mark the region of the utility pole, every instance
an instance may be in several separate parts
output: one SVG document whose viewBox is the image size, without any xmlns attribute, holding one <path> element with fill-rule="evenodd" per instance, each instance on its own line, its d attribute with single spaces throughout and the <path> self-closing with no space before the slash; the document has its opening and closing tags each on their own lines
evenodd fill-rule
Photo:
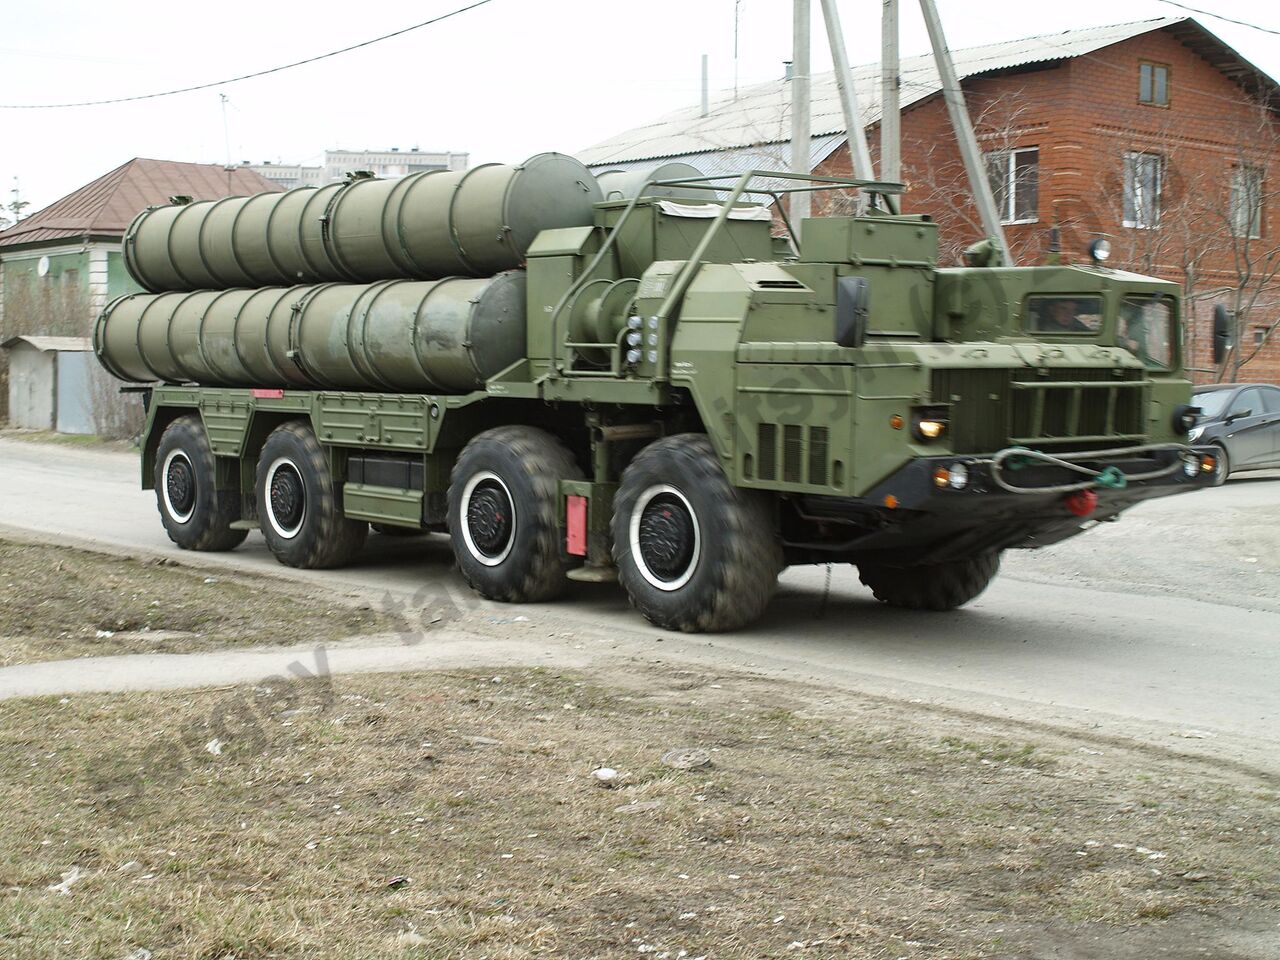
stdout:
<svg viewBox="0 0 1280 960">
<path fill-rule="evenodd" d="M 835 0 L 821 0 L 822 8 L 846 127 L 854 178 L 874 181 L 876 178 L 870 155 L 856 90 L 846 51 L 841 23 Z"/>
<path fill-rule="evenodd" d="M 810 0 L 793 0 L 793 45 L 792 94 L 791 172 L 808 175 L 811 171 L 811 127 L 810 118 L 811 104 L 810 81 Z M 793 231 L 799 241 L 803 220 L 811 213 L 811 195 L 807 192 L 790 193 L 790 218 Z"/>
<path fill-rule="evenodd" d="M 997 245 L 1004 265 L 1013 265 L 1013 260 L 1004 233 L 993 195 L 949 51 L 934 0 L 919 0 L 930 39 L 953 129 L 967 173 L 974 201 L 977 206 L 986 235 Z"/>
<path fill-rule="evenodd" d="M 709 91 L 708 68 L 708 55 L 704 53 L 701 57 L 701 116 L 706 117 L 709 112 Z"/>
<path fill-rule="evenodd" d="M 881 94 L 882 113 L 880 131 L 880 158 L 881 176 L 885 182 L 901 183 L 900 84 L 898 15 L 898 0 L 883 0 L 882 23 Z"/>
</svg>

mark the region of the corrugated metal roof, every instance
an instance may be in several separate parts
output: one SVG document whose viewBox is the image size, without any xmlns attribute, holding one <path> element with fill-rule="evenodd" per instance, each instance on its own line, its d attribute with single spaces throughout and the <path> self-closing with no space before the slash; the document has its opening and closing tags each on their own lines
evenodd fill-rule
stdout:
<svg viewBox="0 0 1280 960">
<path fill-rule="evenodd" d="M 39 336 L 24 335 L 12 337 L 0 345 L 6 349 L 11 349 L 20 342 L 26 343 L 43 352 L 57 351 L 88 352 L 93 350 L 92 342 L 89 338 L 57 336 Z"/>
<path fill-rule="evenodd" d="M 147 206 L 164 203 L 173 195 L 188 195 L 201 200 L 282 190 L 280 186 L 243 167 L 225 168 L 219 165 L 135 158 L 26 218 L 0 233 L 0 247 L 88 236 L 121 236 L 134 216 Z"/>
<path fill-rule="evenodd" d="M 577 152 L 576 156 L 589 166 L 616 165 L 629 161 L 686 158 L 723 149 L 785 143 L 790 140 L 791 90 L 789 82 L 781 79 L 741 89 L 736 100 L 730 92 L 713 99 L 707 116 L 701 116 L 700 104 L 685 107 Z M 1213 37 L 1186 17 L 1170 17 L 1117 25 L 1081 29 L 951 51 L 957 73 L 962 79 L 990 72 L 1081 56 L 1133 37 L 1186 22 Z M 811 129 L 816 138 L 846 132 L 834 72 L 813 76 Z M 904 109 L 941 91 L 940 79 L 932 55 L 904 58 L 901 62 L 901 105 Z M 878 62 L 851 68 L 863 118 L 868 127 L 881 118 Z"/>
<path fill-rule="evenodd" d="M 755 146 L 702 151 L 665 158 L 662 162 L 685 162 L 699 169 L 704 177 L 735 176 L 752 169 L 782 171 L 790 168 L 789 144 L 761 144 Z M 810 154 L 810 168 L 814 169 L 845 141 L 844 132 L 812 138 Z M 658 165 L 652 158 L 612 163 L 593 169 L 598 174 L 608 170 L 622 170 L 651 169 Z M 760 194 L 747 194 L 744 199 L 772 204 L 772 197 Z M 757 186 L 782 187 L 784 182 L 766 178 L 756 181 Z M 715 185 L 728 187 L 732 185 L 732 180 L 725 179 Z"/>
</svg>

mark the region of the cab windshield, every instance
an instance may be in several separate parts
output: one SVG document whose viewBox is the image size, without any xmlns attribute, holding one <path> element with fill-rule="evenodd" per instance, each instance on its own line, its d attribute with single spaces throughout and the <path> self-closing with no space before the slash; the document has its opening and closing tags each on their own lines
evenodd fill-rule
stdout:
<svg viewBox="0 0 1280 960">
<path fill-rule="evenodd" d="M 1149 368 L 1165 370 L 1173 369 L 1175 359 L 1175 314 L 1172 299 L 1168 297 L 1140 296 L 1125 297 L 1121 306 L 1117 336 L 1117 345 L 1130 351 Z"/>
<path fill-rule="evenodd" d="M 1087 296 L 1039 295 L 1027 298 L 1027 328 L 1033 332 L 1047 334 L 1095 334 L 1101 329 L 1103 314 L 1102 297 Z"/>
</svg>

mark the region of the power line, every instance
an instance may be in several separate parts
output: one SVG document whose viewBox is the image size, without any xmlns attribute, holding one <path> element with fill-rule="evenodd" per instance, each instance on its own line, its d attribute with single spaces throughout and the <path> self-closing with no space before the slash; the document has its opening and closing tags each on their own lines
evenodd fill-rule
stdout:
<svg viewBox="0 0 1280 960">
<path fill-rule="evenodd" d="M 298 61 L 223 80 L 210 82 L 154 93 L 94 101 L 45 104 L 0 104 L 0 109 L 57 109 L 108 105 L 153 99 L 212 88 L 277 73 L 297 67 L 313 63 L 376 44 L 449 19 L 487 4 L 493 0 L 477 0 L 469 4 L 429 20 L 409 26 L 393 32 L 336 50 Z"/>
<path fill-rule="evenodd" d="M 1252 23 L 1232 18 L 1206 10 L 1186 5 L 1174 0 L 1160 0 L 1158 1 L 1189 12 L 1206 16 L 1232 24 L 1249 28 L 1268 34 L 1280 36 L 1280 30 L 1268 28 Z"/>
</svg>

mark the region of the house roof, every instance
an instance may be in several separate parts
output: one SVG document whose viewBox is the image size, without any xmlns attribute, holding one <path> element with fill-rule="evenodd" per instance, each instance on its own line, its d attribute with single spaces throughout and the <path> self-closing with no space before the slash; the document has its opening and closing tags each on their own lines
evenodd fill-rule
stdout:
<svg viewBox="0 0 1280 960">
<path fill-rule="evenodd" d="M 25 343 L 42 352 L 58 351 L 81 352 L 88 352 L 93 350 L 92 340 L 82 337 L 20 335 L 12 337 L 0 344 L 5 349 L 12 349 L 20 343 Z"/>
<path fill-rule="evenodd" d="M 282 190 L 280 186 L 243 167 L 225 168 L 219 165 L 135 158 L 0 232 L 0 247 L 95 236 L 122 236 L 134 216 L 147 206 L 165 203 L 171 195 L 187 195 L 199 200 Z"/>
<path fill-rule="evenodd" d="M 741 89 L 736 98 L 729 91 L 713 99 L 704 117 L 699 104 L 685 107 L 583 149 L 575 155 L 590 167 L 624 167 L 654 160 L 682 160 L 703 168 L 714 153 L 790 143 L 791 85 L 784 78 Z M 962 80 L 987 74 L 1080 57 L 1136 36 L 1166 29 L 1232 79 L 1275 103 L 1280 103 L 1280 85 L 1191 18 L 1171 17 L 1075 30 L 951 51 L 956 71 Z M 816 139 L 846 132 L 834 71 L 812 77 L 811 131 Z M 942 86 L 932 54 L 901 59 L 901 106 L 904 110 L 940 92 Z M 851 67 L 863 121 L 869 126 L 880 121 L 882 110 L 879 85 L 880 64 L 873 63 Z"/>
</svg>

